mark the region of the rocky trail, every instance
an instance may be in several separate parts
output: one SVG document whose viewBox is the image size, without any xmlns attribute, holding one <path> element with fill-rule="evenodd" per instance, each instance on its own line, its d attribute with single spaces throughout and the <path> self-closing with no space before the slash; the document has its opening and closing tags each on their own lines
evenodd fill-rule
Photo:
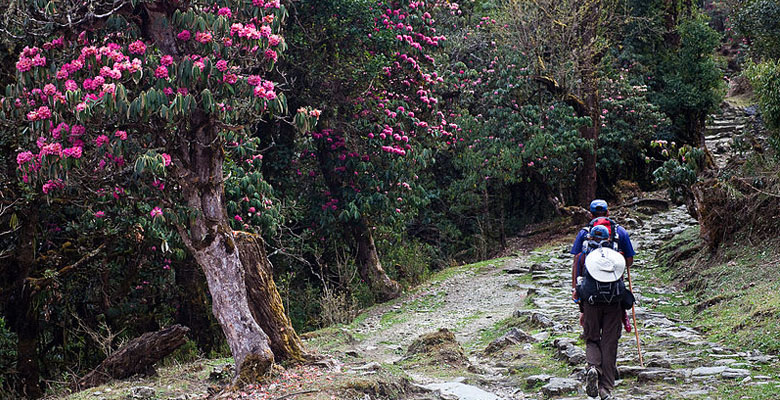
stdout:
<svg viewBox="0 0 780 400">
<path fill-rule="evenodd" d="M 711 153 L 717 168 L 723 168 L 736 150 L 740 147 L 753 145 L 746 133 L 757 134 L 752 137 L 762 140 L 764 135 L 760 133 L 763 129 L 761 124 L 757 119 L 757 110 L 755 106 L 745 107 L 738 107 L 725 102 L 719 112 L 710 116 L 705 128 L 705 141 L 707 148 Z"/>
<path fill-rule="evenodd" d="M 515 256 L 451 270 L 401 300 L 374 308 L 365 316 L 343 330 L 352 338 L 344 347 L 332 348 L 332 355 L 345 363 L 341 367 L 347 374 L 365 376 L 392 365 L 409 376 L 419 391 L 407 394 L 409 399 L 451 399 L 468 400 L 557 398 L 568 399 L 586 399 L 581 382 L 584 364 L 584 347 L 579 337 L 578 310 L 569 298 L 571 258 L 564 243 Z M 620 343 L 618 366 L 620 374 L 615 393 L 620 399 L 718 399 L 717 390 L 724 385 L 770 385 L 780 391 L 777 374 L 767 373 L 780 366 L 773 356 L 727 348 L 706 338 L 693 327 L 673 314 L 675 305 L 688 304 L 685 296 L 656 276 L 659 269 L 652 260 L 658 246 L 696 223 L 680 206 L 641 219 L 628 217 L 620 222 L 629 230 L 637 251 L 636 261 L 631 271 L 635 292 L 639 305 L 636 309 L 645 366 L 640 365 L 634 333 L 623 333 Z M 420 346 L 419 336 L 445 329 L 432 337 L 435 345 L 422 355 L 407 349 Z M 443 351 L 443 333 L 453 332 L 456 350 Z M 439 356 L 461 352 L 467 359 Z"/>
</svg>

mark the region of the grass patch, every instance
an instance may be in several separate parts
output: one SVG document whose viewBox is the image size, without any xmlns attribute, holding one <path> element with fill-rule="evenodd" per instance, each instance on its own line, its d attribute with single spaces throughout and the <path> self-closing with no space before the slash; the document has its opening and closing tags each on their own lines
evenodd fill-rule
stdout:
<svg viewBox="0 0 780 400">
<path fill-rule="evenodd" d="M 650 281 L 670 282 L 685 289 L 684 293 L 668 298 L 668 304 L 656 304 L 653 308 L 677 319 L 689 321 L 712 339 L 732 347 L 744 349 L 758 349 L 769 354 L 780 354 L 780 271 L 777 267 L 780 257 L 777 239 L 764 243 L 751 243 L 748 237 L 736 235 L 733 241 L 722 245 L 714 255 L 701 248 L 699 228 L 695 226 L 676 236 L 659 251 L 655 261 L 660 267 L 653 271 L 655 276 L 642 279 Z M 648 298 L 654 295 L 642 293 Z"/>
<path fill-rule="evenodd" d="M 322 352 L 328 352 L 336 350 L 342 350 L 355 343 L 356 339 L 350 332 L 352 331 L 340 326 L 332 326 L 314 331 L 301 335 L 305 342 L 307 348 Z"/>
<path fill-rule="evenodd" d="M 380 321 L 381 327 L 387 327 L 404 322 L 410 318 L 410 313 L 417 312 L 431 312 L 441 307 L 444 303 L 446 295 L 446 291 L 437 291 L 437 292 L 423 296 L 412 301 L 404 304 L 398 309 L 392 310 L 382 315 Z"/>
<path fill-rule="evenodd" d="M 219 368 L 226 364 L 233 364 L 232 358 L 222 358 L 218 359 L 198 360 L 190 363 L 174 364 L 158 369 L 156 375 L 151 377 L 118 381 L 113 381 L 103 385 L 72 394 L 61 393 L 48 395 L 48 399 L 57 398 L 67 400 L 93 400 L 97 398 L 108 400 L 124 400 L 128 398 L 131 388 L 138 386 L 148 386 L 154 388 L 156 398 L 164 399 L 185 394 L 192 395 L 199 393 L 205 393 L 208 386 L 213 383 L 208 380 L 210 372 L 215 368 Z"/>
<path fill-rule="evenodd" d="M 767 382 L 766 384 L 756 385 L 744 385 L 724 384 L 718 387 L 717 393 L 714 397 L 720 399 L 740 399 L 763 400 L 774 400 L 778 398 L 778 393 L 780 393 L 780 384 L 773 382 Z M 712 398 L 713 396 L 707 396 L 708 398 Z"/>
</svg>

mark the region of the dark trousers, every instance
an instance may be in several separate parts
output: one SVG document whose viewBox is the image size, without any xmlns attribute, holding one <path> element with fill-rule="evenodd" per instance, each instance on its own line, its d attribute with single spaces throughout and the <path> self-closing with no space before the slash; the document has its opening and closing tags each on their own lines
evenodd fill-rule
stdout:
<svg viewBox="0 0 780 400">
<path fill-rule="evenodd" d="M 618 341 L 621 335 L 623 311 L 620 304 L 608 305 L 591 305 L 584 302 L 583 307 L 584 317 L 583 326 L 586 345 L 586 357 L 588 365 L 596 367 L 599 372 L 599 389 L 611 392 L 617 375 L 616 361 L 617 357 Z"/>
</svg>

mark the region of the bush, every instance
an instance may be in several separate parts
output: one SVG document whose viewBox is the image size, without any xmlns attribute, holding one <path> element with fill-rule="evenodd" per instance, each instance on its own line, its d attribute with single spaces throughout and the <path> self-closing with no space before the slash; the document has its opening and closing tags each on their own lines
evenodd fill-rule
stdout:
<svg viewBox="0 0 780 400">
<path fill-rule="evenodd" d="M 690 188 L 697 180 L 698 173 L 702 171 L 705 159 L 705 155 L 704 150 L 685 145 L 677 149 L 674 142 L 670 143 L 663 141 L 654 141 L 653 146 L 662 148 L 662 154 L 670 158 L 659 168 L 654 171 L 653 175 L 657 183 L 666 188 L 672 201 L 676 203 L 681 203 L 691 199 L 692 193 Z"/>
<path fill-rule="evenodd" d="M 0 316 L 0 371 L 3 371 L 0 374 L 0 395 L 2 394 L 13 373 L 17 355 L 16 354 L 16 345 L 17 339 L 14 333 L 7 329 L 4 318 Z"/>
<path fill-rule="evenodd" d="M 762 114 L 763 121 L 766 125 L 773 133 L 771 143 L 776 150 L 780 150 L 780 61 L 775 60 L 757 64 L 751 63 L 744 72 L 751 84 L 758 99 Z"/>
<path fill-rule="evenodd" d="M 738 33 L 742 34 L 749 42 L 751 46 L 751 53 L 761 57 L 780 58 L 780 1 L 774 0 L 762 0 L 752 1 L 748 0 L 743 2 L 744 5 L 736 12 L 734 19 L 734 25 Z"/>
</svg>

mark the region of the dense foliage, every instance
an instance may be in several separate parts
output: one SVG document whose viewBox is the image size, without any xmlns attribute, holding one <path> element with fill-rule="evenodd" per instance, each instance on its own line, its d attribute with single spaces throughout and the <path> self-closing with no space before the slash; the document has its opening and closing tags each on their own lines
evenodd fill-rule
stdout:
<svg viewBox="0 0 780 400">
<path fill-rule="evenodd" d="M 192 352 L 226 354 L 228 347 L 209 306 L 211 298 L 199 242 L 212 221 L 219 220 L 214 235 L 235 229 L 263 235 L 285 307 L 299 331 L 349 320 L 356 309 L 391 297 L 395 281 L 408 288 L 445 265 L 489 257 L 529 225 L 558 217 L 566 206 L 576 204 L 588 154 L 596 156 L 597 193 L 610 199 L 619 180 L 631 180 L 650 190 L 654 177 L 671 185 L 688 184 L 695 148 L 664 164 L 660 139 L 698 145 L 704 117 L 719 103 L 721 78 L 711 54 L 720 39 L 693 9 L 670 20 L 663 2 L 560 2 L 315 0 L 287 2 L 255 0 L 251 2 L 186 3 L 148 1 L 95 10 L 99 25 L 68 25 L 59 11 L 30 2 L 30 15 L 55 21 L 49 24 L 8 14 L 4 41 L 11 57 L 2 100 L 2 207 L 0 211 L 2 258 L 15 266 L 2 269 L 0 344 L 1 383 L 35 396 L 40 378 L 55 379 L 87 371 L 129 338 L 178 322 L 191 327 Z M 192 200 L 208 191 L 218 206 Z M 569 29 L 551 29 L 563 17 Z M 169 25 L 149 23 L 164 14 Z M 19 348 L 35 358 L 27 365 Z M 74 2 L 68 12 L 83 12 Z M 587 128 L 599 135 L 584 138 Z"/>
</svg>

